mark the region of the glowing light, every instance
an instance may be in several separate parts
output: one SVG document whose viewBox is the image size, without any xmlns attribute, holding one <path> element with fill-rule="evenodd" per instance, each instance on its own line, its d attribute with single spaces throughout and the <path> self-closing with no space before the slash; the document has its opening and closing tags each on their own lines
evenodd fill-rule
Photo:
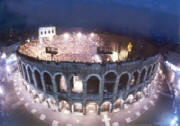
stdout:
<svg viewBox="0 0 180 126">
<path fill-rule="evenodd" d="M 123 61 L 124 59 L 125 61 L 128 56 L 128 51 L 126 50 L 121 50 L 119 58 L 121 58 L 119 59 Z"/>
<path fill-rule="evenodd" d="M 67 91 L 67 87 L 65 77 L 63 75 L 60 80 L 60 87 L 63 91 Z"/>
<path fill-rule="evenodd" d="M 6 61 L 7 64 L 9 64 L 17 60 L 17 58 L 15 54 L 11 54 Z"/>
<path fill-rule="evenodd" d="M 94 33 L 91 33 L 90 36 L 93 37 L 94 37 Z"/>
<path fill-rule="evenodd" d="M 95 54 L 92 58 L 93 61 L 101 63 L 102 61 L 101 57 L 100 56 L 96 54 L 96 56 Z"/>
<path fill-rule="evenodd" d="M 6 58 L 6 53 L 2 53 L 1 58 L 4 59 Z"/>
<path fill-rule="evenodd" d="M 80 31 L 77 35 L 78 38 L 81 38 L 82 37 L 82 33 Z"/>
<path fill-rule="evenodd" d="M 74 85 L 73 90 L 74 91 L 78 93 L 81 93 L 83 89 L 83 86 L 82 81 L 79 76 L 73 76 L 73 81 Z"/>
<path fill-rule="evenodd" d="M 97 104 L 95 103 L 89 103 L 86 108 L 86 109 L 88 113 L 92 113 L 96 111 L 97 107 Z"/>
<path fill-rule="evenodd" d="M 63 35 L 65 40 L 68 40 L 69 38 L 69 34 L 68 33 L 64 33 L 64 35 Z"/>
<path fill-rule="evenodd" d="M 25 41 L 30 42 L 30 39 L 29 38 Z"/>
<path fill-rule="evenodd" d="M 180 72 L 180 68 L 174 65 L 167 61 L 165 61 L 165 65 L 166 63 L 168 67 L 171 67 L 169 68 L 176 72 Z"/>
<path fill-rule="evenodd" d="M 169 73 L 170 79 L 169 78 L 171 84 L 172 83 L 173 83 L 175 78 L 175 74 L 176 73 L 173 72 Z"/>
<path fill-rule="evenodd" d="M 128 47 L 128 52 L 131 52 L 132 50 L 133 45 L 131 44 L 133 43 L 129 42 Z"/>
<path fill-rule="evenodd" d="M 133 74 L 131 81 L 130 80 L 130 85 L 133 86 L 135 81 L 135 76 Z"/>
<path fill-rule="evenodd" d="M 0 94 L 2 95 L 4 92 L 2 87 L 0 85 Z"/>
<path fill-rule="evenodd" d="M 118 60 L 118 53 L 117 52 L 113 52 L 112 57 L 112 61 L 114 62 Z"/>
<path fill-rule="evenodd" d="M 178 117 L 176 115 L 173 119 L 172 121 L 171 119 L 171 126 L 177 126 Z"/>
</svg>

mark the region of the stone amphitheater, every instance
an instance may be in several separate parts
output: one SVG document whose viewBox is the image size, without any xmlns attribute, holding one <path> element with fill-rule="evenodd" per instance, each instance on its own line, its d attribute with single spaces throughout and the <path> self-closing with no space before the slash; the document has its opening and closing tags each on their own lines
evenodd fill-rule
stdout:
<svg viewBox="0 0 180 126">
<path fill-rule="evenodd" d="M 141 40 L 135 40 L 120 36 L 121 35 L 90 33 L 83 34 L 74 32 L 57 35 L 54 27 L 47 28 L 39 29 L 39 39 L 21 44 L 17 52 L 17 57 L 20 71 L 26 88 L 31 91 L 35 99 L 37 99 L 41 102 L 46 102 L 50 106 L 56 107 L 59 112 L 63 111 L 78 112 L 85 114 L 92 112 L 99 114 L 102 112 L 112 112 L 121 108 L 127 103 L 131 104 L 141 98 L 141 94 L 146 90 L 153 80 L 159 66 L 160 56 L 155 46 L 147 42 L 138 42 Z M 58 49 L 58 53 L 53 56 L 45 52 L 46 46 Z M 105 49 L 102 52 L 98 53 L 97 48 Z M 110 53 L 106 53 L 107 50 L 112 52 Z"/>
</svg>

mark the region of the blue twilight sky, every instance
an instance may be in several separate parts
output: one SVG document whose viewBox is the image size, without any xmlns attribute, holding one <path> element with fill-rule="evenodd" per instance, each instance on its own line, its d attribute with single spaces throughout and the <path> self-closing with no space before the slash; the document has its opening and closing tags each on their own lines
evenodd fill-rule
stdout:
<svg viewBox="0 0 180 126">
<path fill-rule="evenodd" d="M 3 23 L 9 22 L 9 24 L 13 24 L 13 27 L 19 26 L 20 22 L 24 24 L 28 27 L 35 27 L 47 25 L 55 25 L 59 27 L 75 27 L 96 28 L 100 28 L 105 29 L 109 31 L 123 33 L 133 35 L 148 37 L 156 41 L 180 42 L 180 20 L 179 22 L 180 14 L 180 4 L 179 0 L 0 0 L 0 5 L 1 9 L 0 16 L 0 27 L 6 28 L 7 24 L 3 27 Z M 14 23 L 13 21 L 16 19 L 16 16 L 12 19 L 7 17 L 4 10 L 4 5 L 9 13 L 13 13 L 13 15 L 18 15 L 18 21 Z"/>
</svg>

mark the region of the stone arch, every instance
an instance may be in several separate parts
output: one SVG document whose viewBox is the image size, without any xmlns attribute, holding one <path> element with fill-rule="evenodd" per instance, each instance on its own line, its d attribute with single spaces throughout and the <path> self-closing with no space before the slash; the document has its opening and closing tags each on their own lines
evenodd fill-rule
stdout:
<svg viewBox="0 0 180 126">
<path fill-rule="evenodd" d="M 60 103 L 60 109 L 62 112 L 66 112 L 65 113 L 70 111 L 70 106 L 67 101 L 63 100 L 61 101 L 60 101 L 59 105 Z"/>
<path fill-rule="evenodd" d="M 43 90 L 43 85 L 41 79 L 40 71 L 36 69 L 34 69 L 34 73 L 35 79 L 38 89 Z"/>
<path fill-rule="evenodd" d="M 119 109 L 123 108 L 124 100 L 120 98 L 118 99 L 114 102 L 114 109 Z"/>
<path fill-rule="evenodd" d="M 83 83 L 81 77 L 78 75 L 71 75 L 70 80 L 70 86 L 71 92 L 76 93 L 82 93 L 83 91 Z"/>
<path fill-rule="evenodd" d="M 98 109 L 98 104 L 94 102 L 90 102 L 92 103 L 88 103 L 86 106 L 86 110 L 87 114 L 90 113 L 97 113 Z"/>
<path fill-rule="evenodd" d="M 23 63 L 23 67 L 25 78 L 25 79 L 28 83 L 28 81 L 27 71 L 25 65 Z"/>
<path fill-rule="evenodd" d="M 129 78 L 129 74 L 126 72 L 125 72 L 120 75 L 118 87 L 118 91 L 126 89 L 126 87 L 128 83 Z"/>
<path fill-rule="evenodd" d="M 141 91 L 137 91 L 135 95 L 136 102 L 137 101 L 140 99 L 141 99 L 142 95 Z"/>
<path fill-rule="evenodd" d="M 104 76 L 104 93 L 106 94 L 110 93 L 111 95 L 113 92 L 114 87 L 116 82 L 117 76 L 118 75 L 114 72 L 108 71 Z"/>
<path fill-rule="evenodd" d="M 58 106 L 54 98 L 48 98 L 48 102 L 50 106 L 51 109 L 55 111 L 58 111 Z"/>
<path fill-rule="evenodd" d="M 87 89 L 87 94 L 99 94 L 100 84 L 100 77 L 98 75 L 92 74 L 91 76 L 90 74 L 86 80 L 87 80 L 86 83 L 87 81 L 86 91 Z"/>
<path fill-rule="evenodd" d="M 38 96 L 40 100 L 41 103 L 45 102 L 46 99 L 44 95 L 45 94 L 39 93 Z"/>
<path fill-rule="evenodd" d="M 137 82 L 138 84 L 137 80 L 138 82 L 139 73 L 140 72 L 136 71 L 132 74 L 132 77 L 130 83 L 131 88 L 132 87 L 136 86 Z"/>
<path fill-rule="evenodd" d="M 106 102 L 102 103 L 101 108 L 101 112 L 110 112 L 111 110 L 112 105 L 111 102 L 107 101 L 104 101 Z"/>
<path fill-rule="evenodd" d="M 43 78 L 46 89 L 47 92 L 53 92 L 53 87 L 52 78 L 50 73 L 46 71 L 44 71 L 43 74 Z"/>
<path fill-rule="evenodd" d="M 33 73 L 31 68 L 29 67 L 31 66 L 27 66 L 27 72 L 28 70 L 30 84 L 33 84 L 34 85 Z"/>
<path fill-rule="evenodd" d="M 147 74 L 146 80 L 149 80 L 150 79 L 151 71 L 152 67 L 151 66 L 151 64 L 148 69 Z"/>
<path fill-rule="evenodd" d="M 74 103 L 72 107 L 73 107 L 73 111 L 76 112 L 81 112 L 82 114 L 83 110 L 83 106 L 82 103 L 78 102 L 76 103 Z"/>
<path fill-rule="evenodd" d="M 34 90 L 31 91 L 33 98 L 34 99 L 38 98 L 38 95 L 36 91 Z"/>
<path fill-rule="evenodd" d="M 144 82 L 146 73 L 146 68 L 143 68 L 141 72 L 140 79 L 140 84 Z"/>
<path fill-rule="evenodd" d="M 57 87 L 57 91 L 60 92 L 67 92 L 67 85 L 65 77 L 62 73 L 57 73 L 54 75 L 54 79 Z"/>
<path fill-rule="evenodd" d="M 134 95 L 130 93 L 126 99 L 126 103 L 132 104 L 131 103 L 133 102 L 134 96 Z"/>
<path fill-rule="evenodd" d="M 153 64 L 152 68 L 151 75 L 153 75 L 155 71 L 156 64 Z"/>
</svg>

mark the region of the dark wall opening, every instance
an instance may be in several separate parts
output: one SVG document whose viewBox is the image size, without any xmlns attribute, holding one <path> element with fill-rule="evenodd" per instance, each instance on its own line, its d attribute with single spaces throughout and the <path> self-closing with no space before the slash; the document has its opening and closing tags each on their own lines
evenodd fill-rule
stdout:
<svg viewBox="0 0 180 126">
<path fill-rule="evenodd" d="M 128 82 L 129 77 L 127 73 L 126 73 L 122 75 L 121 75 L 118 86 L 118 90 L 120 90 L 125 89 Z"/>
<path fill-rule="evenodd" d="M 105 76 L 104 81 L 104 91 L 105 95 L 107 93 L 113 93 L 114 86 L 116 81 L 116 74 L 113 72 L 109 72 L 111 73 L 107 73 Z"/>
<path fill-rule="evenodd" d="M 98 94 L 99 92 L 99 88 L 100 80 L 95 76 L 93 76 L 89 78 L 87 82 L 87 94 Z"/>
<path fill-rule="evenodd" d="M 38 88 L 42 90 L 43 88 L 42 84 L 41 79 L 40 73 L 36 70 L 35 70 L 34 74 L 35 72 L 35 77 Z"/>
</svg>

